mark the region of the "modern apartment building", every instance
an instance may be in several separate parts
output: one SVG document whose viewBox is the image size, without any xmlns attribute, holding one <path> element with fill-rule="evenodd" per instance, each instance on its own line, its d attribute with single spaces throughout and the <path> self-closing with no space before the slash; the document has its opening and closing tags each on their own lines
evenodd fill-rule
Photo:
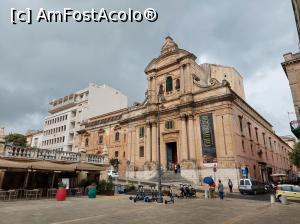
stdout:
<svg viewBox="0 0 300 224">
<path fill-rule="evenodd" d="M 127 107 L 127 96 L 123 94 L 118 90 L 106 85 L 101 85 L 91 84 L 86 88 L 54 100 L 49 103 L 50 105 L 48 110 L 49 114 L 45 119 L 44 124 L 42 144 L 42 148 L 63 151 L 68 151 L 79 152 L 76 142 L 77 131 L 81 122 L 91 117 Z"/>
</svg>

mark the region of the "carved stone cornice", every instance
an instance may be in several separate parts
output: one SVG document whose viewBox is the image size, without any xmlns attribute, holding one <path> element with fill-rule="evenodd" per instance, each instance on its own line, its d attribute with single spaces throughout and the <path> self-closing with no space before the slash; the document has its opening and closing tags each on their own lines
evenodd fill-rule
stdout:
<svg viewBox="0 0 300 224">
<path fill-rule="evenodd" d="M 200 79 L 197 75 L 193 74 L 192 77 L 193 75 L 193 83 L 197 86 L 201 88 L 209 88 L 215 86 L 220 86 L 218 87 L 226 86 L 230 86 L 229 82 L 226 80 L 224 80 L 221 82 L 214 78 L 210 78 L 207 85 L 203 84 L 200 83 Z"/>
</svg>

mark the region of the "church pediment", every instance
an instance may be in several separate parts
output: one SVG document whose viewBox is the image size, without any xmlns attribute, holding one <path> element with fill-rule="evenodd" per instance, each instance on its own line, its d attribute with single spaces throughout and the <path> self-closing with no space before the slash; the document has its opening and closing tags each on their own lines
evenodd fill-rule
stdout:
<svg viewBox="0 0 300 224">
<path fill-rule="evenodd" d="M 191 58 L 196 61 L 196 56 L 193 54 L 185 50 L 181 49 L 179 49 L 177 45 L 173 40 L 172 38 L 168 37 L 167 37 L 164 44 L 161 49 L 161 55 L 157 58 L 153 59 L 147 66 L 145 70 L 145 74 L 153 70 L 158 70 L 163 67 L 165 67 L 172 64 L 177 63 L 182 59 L 187 58 Z"/>
</svg>

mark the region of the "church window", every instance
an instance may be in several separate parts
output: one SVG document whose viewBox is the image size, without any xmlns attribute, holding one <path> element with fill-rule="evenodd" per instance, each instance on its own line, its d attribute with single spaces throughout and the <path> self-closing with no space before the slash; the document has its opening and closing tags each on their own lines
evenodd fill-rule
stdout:
<svg viewBox="0 0 300 224">
<path fill-rule="evenodd" d="M 99 138 L 98 143 L 101 144 L 103 143 L 103 135 L 99 135 Z"/>
<path fill-rule="evenodd" d="M 144 146 L 140 146 L 139 149 L 139 157 L 144 157 Z"/>
<path fill-rule="evenodd" d="M 119 141 L 120 134 L 121 133 L 117 132 L 115 134 L 115 141 Z"/>
<path fill-rule="evenodd" d="M 140 127 L 139 130 L 139 137 L 142 138 L 144 137 L 144 127 Z"/>
<path fill-rule="evenodd" d="M 175 89 L 178 90 L 180 89 L 180 79 L 176 79 Z"/>
<path fill-rule="evenodd" d="M 85 146 L 88 146 L 89 144 L 89 139 L 87 137 L 85 140 Z"/>
<path fill-rule="evenodd" d="M 166 92 L 169 92 L 173 90 L 173 81 L 171 76 L 168 76 L 166 80 Z"/>
<path fill-rule="evenodd" d="M 166 121 L 165 124 L 165 128 L 168 129 L 173 129 L 174 127 L 174 121 L 170 120 L 171 121 Z"/>
</svg>

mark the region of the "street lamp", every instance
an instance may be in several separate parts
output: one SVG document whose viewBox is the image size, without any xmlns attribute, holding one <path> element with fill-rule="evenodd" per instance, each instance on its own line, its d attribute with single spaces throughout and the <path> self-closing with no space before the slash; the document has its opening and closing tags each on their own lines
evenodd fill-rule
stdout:
<svg viewBox="0 0 300 224">
<path fill-rule="evenodd" d="M 162 193 L 162 184 L 161 186 L 162 178 L 161 159 L 160 146 L 160 113 L 161 115 L 160 109 L 163 109 L 163 105 L 160 104 L 164 101 L 163 89 L 160 89 L 158 94 L 157 109 L 157 137 L 158 155 L 158 197 L 157 201 L 158 203 L 162 203 L 163 202 Z"/>
</svg>

